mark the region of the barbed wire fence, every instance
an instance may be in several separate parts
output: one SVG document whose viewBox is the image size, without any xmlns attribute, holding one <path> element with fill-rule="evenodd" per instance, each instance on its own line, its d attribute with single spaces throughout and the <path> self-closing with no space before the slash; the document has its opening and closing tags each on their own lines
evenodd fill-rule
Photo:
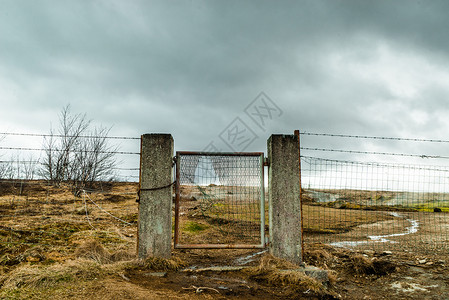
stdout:
<svg viewBox="0 0 449 300">
<path fill-rule="evenodd" d="M 357 249 L 392 250 L 440 253 L 447 253 L 449 237 L 449 175 L 448 156 L 443 153 L 421 153 L 393 152 L 388 150 L 388 145 L 378 145 L 377 143 L 404 143 L 408 149 L 420 149 L 413 145 L 446 144 L 448 140 L 402 138 L 301 132 L 301 155 L 304 239 L 306 244 L 317 242 Z M 0 249 L 0 264 L 11 262 L 10 258 L 20 245 L 28 247 L 64 247 L 88 238 L 96 237 L 113 244 L 135 243 L 137 216 L 137 206 L 135 202 L 137 196 L 139 171 L 138 162 L 139 153 L 131 149 L 139 149 L 139 138 L 122 136 L 105 137 L 115 142 L 125 142 L 137 143 L 124 150 L 111 151 L 120 159 L 115 168 L 118 183 L 100 182 L 91 188 L 85 188 L 77 195 L 71 192 L 70 185 L 53 186 L 33 170 L 39 166 L 44 147 L 35 146 L 43 143 L 39 140 L 51 135 L 28 133 L 0 133 L 4 138 L 0 144 Z M 367 149 L 363 142 L 368 140 L 376 143 L 376 151 Z M 326 147 L 326 139 L 331 139 L 330 147 Z M 344 138 L 344 143 L 334 142 Z M 318 143 L 312 138 L 320 138 Z"/>
<path fill-rule="evenodd" d="M 306 245 L 318 242 L 351 249 L 392 250 L 428 254 L 440 254 L 447 255 L 449 236 L 449 171 L 448 156 L 443 154 L 423 153 L 392 152 L 385 150 L 393 145 L 384 143 L 403 143 L 407 149 L 423 149 L 415 144 L 446 144 L 447 140 L 353 135 L 301 132 L 303 146 L 307 140 L 307 147 L 301 147 L 301 175 L 302 187 L 304 240 Z M 376 152 L 366 148 L 366 140 L 374 140 Z M 320 145 L 316 147 L 311 147 L 313 137 L 318 137 Z M 327 141 L 332 147 L 323 146 Z M 343 142 L 335 141 L 344 138 Z"/>
<path fill-rule="evenodd" d="M 33 179 L 38 175 L 36 169 L 43 164 L 43 160 L 44 152 L 49 149 L 43 146 L 37 147 L 34 145 L 45 145 L 44 138 L 68 138 L 91 139 L 100 139 L 111 140 L 118 143 L 121 141 L 134 142 L 131 149 L 140 149 L 139 143 L 141 137 L 111 136 L 79 135 L 75 136 L 71 135 L 51 134 L 0 132 L 0 136 L 2 140 L 0 144 L 0 178 L 17 179 Z M 138 178 L 139 165 L 137 160 L 122 162 L 118 156 L 138 157 L 140 153 L 136 151 L 129 151 L 119 150 L 120 144 L 117 144 L 117 150 L 107 151 L 92 149 L 85 149 L 81 150 L 77 149 L 70 150 L 71 153 L 78 153 L 82 152 L 89 153 L 110 154 L 115 156 L 119 165 L 110 168 L 116 171 L 120 171 L 117 181 L 136 181 Z M 22 139 L 12 141 L 13 145 L 8 145 L 8 138 L 17 137 Z M 65 149 L 53 148 L 52 151 L 57 152 L 62 152 L 67 150 Z M 35 146 L 28 146 L 30 142 Z M 123 173 L 128 170 L 127 174 Z"/>
<path fill-rule="evenodd" d="M 56 186 L 41 176 L 38 169 L 42 167 L 42 156 L 46 149 L 35 145 L 43 145 L 42 139 L 51 135 L 28 133 L 0 133 L 3 138 L 0 144 L 0 265 L 13 265 L 24 260 L 33 261 L 36 256 L 26 256 L 33 249 L 39 249 L 47 253 L 65 252 L 88 239 L 98 239 L 105 244 L 125 249 L 134 244 L 137 230 L 137 207 L 136 203 L 139 173 L 139 152 L 123 150 L 105 151 L 114 156 L 117 162 L 112 169 L 114 176 L 109 180 L 102 179 L 77 191 L 69 181 Z M 106 137 L 98 137 L 108 139 L 118 144 L 125 141 L 128 148 L 139 149 L 140 138 L 121 136 Z M 97 137 L 89 135 L 78 137 L 91 139 Z"/>
</svg>

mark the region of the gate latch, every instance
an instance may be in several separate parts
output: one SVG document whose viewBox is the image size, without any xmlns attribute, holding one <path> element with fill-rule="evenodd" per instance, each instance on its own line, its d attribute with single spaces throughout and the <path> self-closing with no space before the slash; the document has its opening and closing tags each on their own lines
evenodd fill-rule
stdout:
<svg viewBox="0 0 449 300">
<path fill-rule="evenodd" d="M 263 166 L 269 166 L 269 161 L 268 157 L 264 157 Z"/>
</svg>

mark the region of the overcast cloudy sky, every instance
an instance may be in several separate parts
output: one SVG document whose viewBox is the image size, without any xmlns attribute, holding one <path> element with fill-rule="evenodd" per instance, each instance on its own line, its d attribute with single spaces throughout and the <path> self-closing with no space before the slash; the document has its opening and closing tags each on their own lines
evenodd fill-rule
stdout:
<svg viewBox="0 0 449 300">
<path fill-rule="evenodd" d="M 174 137 L 177 150 L 201 150 L 210 143 L 223 150 L 229 150 L 231 141 L 228 130 L 250 128 L 253 134 L 230 146 L 241 147 L 250 138 L 245 150 L 265 151 L 267 137 L 272 133 L 293 133 L 294 129 L 317 132 L 449 139 L 449 33 L 449 1 L 192 1 L 39 0 L 0 0 L 0 131 L 46 133 L 58 119 L 58 113 L 64 105 L 71 104 L 73 113 L 85 113 L 98 124 L 113 126 L 111 135 L 139 137 L 143 133 L 160 132 L 171 133 Z M 358 149 L 434 154 L 441 147 L 393 143 L 383 144 L 365 141 Z M 303 146 L 349 147 L 345 139 L 325 141 L 323 137 L 304 137 Z M 123 149 L 138 151 L 138 145 L 124 142 Z"/>
</svg>

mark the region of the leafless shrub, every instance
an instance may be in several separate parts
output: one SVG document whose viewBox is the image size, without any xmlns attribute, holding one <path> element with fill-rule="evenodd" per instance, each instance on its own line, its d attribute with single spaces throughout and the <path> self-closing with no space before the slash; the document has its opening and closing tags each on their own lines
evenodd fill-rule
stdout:
<svg viewBox="0 0 449 300">
<path fill-rule="evenodd" d="M 6 161 L 2 160 L 1 159 L 2 156 L 0 152 L 0 179 L 10 179 L 13 175 L 13 167 L 10 161 Z M 4 138 L 4 136 L 0 136 L 0 143 Z"/>
<path fill-rule="evenodd" d="M 72 176 L 72 180 L 76 183 L 81 183 L 82 186 L 87 185 L 91 186 L 96 181 L 100 179 L 104 180 L 109 179 L 113 175 L 113 171 L 116 165 L 115 155 L 114 152 L 117 151 L 116 147 L 112 147 L 108 143 L 107 137 L 109 132 L 109 129 L 101 127 L 99 128 L 95 128 L 93 132 L 78 145 L 79 147 L 75 153 L 74 159 L 70 167 L 70 173 Z"/>
<path fill-rule="evenodd" d="M 27 158 L 22 158 L 18 153 L 17 155 L 14 159 L 14 157 L 11 158 L 11 162 L 13 173 L 14 173 L 11 179 L 18 179 L 27 181 L 29 180 L 33 180 L 36 174 L 36 166 L 38 162 L 38 160 L 34 160 L 32 156 L 30 156 Z"/>
<path fill-rule="evenodd" d="M 14 171 L 13 164 L 9 161 L 0 161 L 0 179 L 12 179 L 14 176 Z"/>
<path fill-rule="evenodd" d="M 72 182 L 76 188 L 83 188 L 87 186 L 91 186 L 93 182 L 101 180 L 109 180 L 114 177 L 114 169 L 116 162 L 114 153 L 118 148 L 110 145 L 107 138 L 110 129 L 102 127 L 96 127 L 91 130 L 91 121 L 87 119 L 85 114 L 78 114 L 72 115 L 70 111 L 70 106 L 66 106 L 62 110 L 60 114 L 59 128 L 56 134 L 51 129 L 49 137 L 44 138 L 44 145 L 45 153 L 42 161 L 41 176 L 58 186 L 61 182 Z"/>
</svg>

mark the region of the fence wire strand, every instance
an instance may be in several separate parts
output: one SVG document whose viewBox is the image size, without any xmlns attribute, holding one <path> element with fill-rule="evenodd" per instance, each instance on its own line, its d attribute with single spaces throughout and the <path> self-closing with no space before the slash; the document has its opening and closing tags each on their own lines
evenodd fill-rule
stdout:
<svg viewBox="0 0 449 300">
<path fill-rule="evenodd" d="M 442 143 L 449 143 L 449 140 L 435 139 L 430 139 L 410 138 L 396 137 L 378 136 L 358 135 L 340 134 L 320 133 L 316 133 L 304 131 L 305 132 L 301 132 L 301 135 L 315 136 L 334 137 L 343 138 L 364 139 L 385 140 L 404 141 L 421 142 Z"/>
<path fill-rule="evenodd" d="M 449 156 L 432 155 L 424 154 L 419 154 L 397 153 L 390 152 L 368 151 L 355 150 L 335 149 L 322 148 L 310 147 L 301 147 L 301 150 L 315 151 L 328 152 L 335 152 L 353 154 L 377 155 L 386 156 L 392 156 L 413 157 L 425 158 L 440 159 L 449 159 Z"/>
<path fill-rule="evenodd" d="M 72 135 L 50 134 L 27 133 L 12 132 L 2 132 L 4 133 L 0 133 L 0 136 L 18 136 L 39 137 L 54 137 L 71 138 L 75 137 L 80 138 L 88 138 L 105 139 L 126 140 L 139 140 L 141 139 L 137 137 L 119 136 L 106 136 L 84 135 L 78 135 L 74 136 Z"/>
</svg>

